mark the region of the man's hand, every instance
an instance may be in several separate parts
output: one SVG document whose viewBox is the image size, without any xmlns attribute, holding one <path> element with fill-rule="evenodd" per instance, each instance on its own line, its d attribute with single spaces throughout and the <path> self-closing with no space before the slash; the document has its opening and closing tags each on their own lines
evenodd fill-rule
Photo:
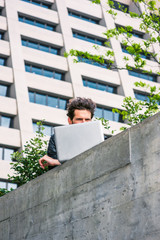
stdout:
<svg viewBox="0 0 160 240">
<path fill-rule="evenodd" d="M 44 155 L 40 160 L 39 158 L 39 163 L 42 169 L 43 167 L 43 169 L 47 166 L 52 166 L 61 165 L 61 163 L 56 159 L 54 159 L 46 155 Z"/>
</svg>

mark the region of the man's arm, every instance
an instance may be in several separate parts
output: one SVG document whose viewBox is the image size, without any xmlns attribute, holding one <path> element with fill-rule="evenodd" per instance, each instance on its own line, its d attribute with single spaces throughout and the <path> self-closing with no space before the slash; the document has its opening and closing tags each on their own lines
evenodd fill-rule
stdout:
<svg viewBox="0 0 160 240">
<path fill-rule="evenodd" d="M 54 135 L 52 135 L 49 141 L 48 149 L 47 151 L 47 155 L 43 156 L 40 160 L 39 158 L 39 163 L 42 168 L 44 169 L 44 167 L 49 166 L 54 167 L 52 166 L 60 165 L 62 164 L 58 161 L 57 157 L 57 153 L 54 137 Z"/>
</svg>

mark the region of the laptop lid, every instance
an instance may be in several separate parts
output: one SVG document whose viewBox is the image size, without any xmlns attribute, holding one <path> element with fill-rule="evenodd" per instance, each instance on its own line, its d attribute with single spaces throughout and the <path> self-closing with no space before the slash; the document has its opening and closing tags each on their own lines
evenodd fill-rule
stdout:
<svg viewBox="0 0 160 240">
<path fill-rule="evenodd" d="M 58 160 L 61 162 L 68 160 L 91 148 L 100 143 L 104 141 L 104 139 L 101 121 L 95 121 L 91 122 L 88 122 L 63 126 L 56 127 L 54 128 L 55 138 Z"/>
</svg>

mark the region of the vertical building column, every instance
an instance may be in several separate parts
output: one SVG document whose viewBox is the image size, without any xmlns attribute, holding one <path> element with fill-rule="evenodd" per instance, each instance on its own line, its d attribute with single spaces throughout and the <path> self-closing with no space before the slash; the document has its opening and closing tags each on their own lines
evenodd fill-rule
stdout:
<svg viewBox="0 0 160 240">
<path fill-rule="evenodd" d="M 152 48 L 153 52 L 157 54 L 157 56 L 155 57 L 158 62 L 160 58 L 160 47 L 159 43 L 153 43 Z M 139 3 L 139 4 L 141 11 L 142 12 L 146 12 L 146 8 L 143 2 L 141 3 Z M 156 70 L 157 71 L 160 72 L 160 66 L 159 64 L 155 62 L 155 66 L 157 67 L 153 68 L 153 72 L 154 74 Z M 160 76 L 157 77 L 158 82 L 160 82 Z M 153 29 L 150 29 L 150 33 L 152 30 Z M 158 35 L 158 32 L 157 35 L 155 37 L 159 36 Z M 157 4 L 158 6 L 158 1 Z"/>
<path fill-rule="evenodd" d="M 12 1 L 8 0 L 5 0 L 6 7 L 6 11 L 8 26 L 8 30 L 10 49 L 11 52 L 10 63 L 13 69 L 14 87 L 15 94 L 17 105 L 18 113 L 16 121 L 17 126 L 16 127 L 20 129 L 22 147 L 23 147 L 29 135 L 32 131 L 32 120 L 29 111 L 29 101 L 27 85 L 25 77 L 25 73 L 24 62 L 21 44 L 21 38 L 20 34 L 18 18 L 17 5 L 21 3 L 20 1 L 16 0 Z"/>
<path fill-rule="evenodd" d="M 66 5 L 65 0 L 57 0 L 56 3 L 57 8 L 59 16 L 60 24 L 64 42 L 65 50 L 67 52 L 72 49 L 72 41 L 74 41 L 72 34 L 72 30 L 69 24 L 69 18 L 67 9 Z M 68 57 L 67 60 L 68 60 L 68 64 L 70 76 L 71 81 L 73 90 L 73 97 L 75 97 L 79 96 L 79 86 L 83 86 L 82 81 L 81 75 L 79 71 L 79 65 L 73 62 L 73 57 Z"/>
<path fill-rule="evenodd" d="M 129 96 L 134 97 L 134 94 L 132 86 L 133 86 L 132 82 L 130 82 L 129 75 L 127 70 L 118 70 L 119 75 L 121 83 L 122 90 L 121 88 L 120 92 L 124 94 L 124 96 Z M 122 67 L 120 68 L 125 68 L 125 64 L 123 60 L 123 54 L 120 43 L 119 41 L 113 38 L 110 39 L 112 50 L 114 51 L 114 55 L 117 66 Z M 111 29 L 116 27 L 114 21 L 113 17 L 110 14 L 106 13 L 106 10 L 109 10 L 109 7 L 105 0 L 101 0 L 101 5 L 104 18 L 107 28 L 107 29 Z"/>
</svg>

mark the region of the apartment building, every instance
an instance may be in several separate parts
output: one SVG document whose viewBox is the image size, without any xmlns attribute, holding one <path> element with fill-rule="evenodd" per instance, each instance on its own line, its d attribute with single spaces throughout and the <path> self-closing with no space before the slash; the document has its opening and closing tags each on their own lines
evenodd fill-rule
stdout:
<svg viewBox="0 0 160 240">
<path fill-rule="evenodd" d="M 45 132 L 48 139 L 52 132 L 54 126 L 67 124 L 66 107 L 68 100 L 74 97 L 85 97 L 92 98 L 97 104 L 96 117 L 103 117 L 110 120 L 111 129 L 119 129 L 123 124 L 120 116 L 116 113 L 112 113 L 112 108 L 122 109 L 123 100 L 125 96 L 135 97 L 142 100 L 146 98 L 146 94 L 140 89 L 134 86 L 134 82 L 143 80 L 152 85 L 160 86 L 160 78 L 155 73 L 159 66 L 149 58 L 145 60 L 153 67 L 153 73 L 151 76 L 136 71 L 118 70 L 111 70 L 104 66 L 89 61 L 85 59 L 79 63 L 73 63 L 73 57 L 64 58 L 64 53 L 72 49 L 76 49 L 80 51 L 87 51 L 93 54 L 97 54 L 96 50 L 92 45 L 97 45 L 101 54 L 109 48 L 104 43 L 106 40 L 104 33 L 107 29 L 119 26 L 131 25 L 134 29 L 134 37 L 136 42 L 142 42 L 146 37 L 144 33 L 139 30 L 139 21 L 130 18 L 128 14 L 116 9 L 117 17 L 115 21 L 110 15 L 106 14 L 107 5 L 104 0 L 100 5 L 93 4 L 88 0 L 0 0 L 0 187 L 17 187 L 7 181 L 7 174 L 12 172 L 10 169 L 10 154 L 17 150 L 23 149 L 25 142 L 35 135 L 36 127 L 36 122 L 43 119 L 45 126 Z M 110 42 L 115 55 L 115 61 L 120 66 L 124 66 L 122 59 L 124 55 L 128 55 L 119 40 L 112 39 Z M 134 11 L 134 6 L 131 0 L 119 0 L 128 10 Z M 159 48 L 156 44 L 151 51 L 155 52 L 159 52 Z M 104 133 L 110 136 L 109 130 L 105 130 Z"/>
</svg>

